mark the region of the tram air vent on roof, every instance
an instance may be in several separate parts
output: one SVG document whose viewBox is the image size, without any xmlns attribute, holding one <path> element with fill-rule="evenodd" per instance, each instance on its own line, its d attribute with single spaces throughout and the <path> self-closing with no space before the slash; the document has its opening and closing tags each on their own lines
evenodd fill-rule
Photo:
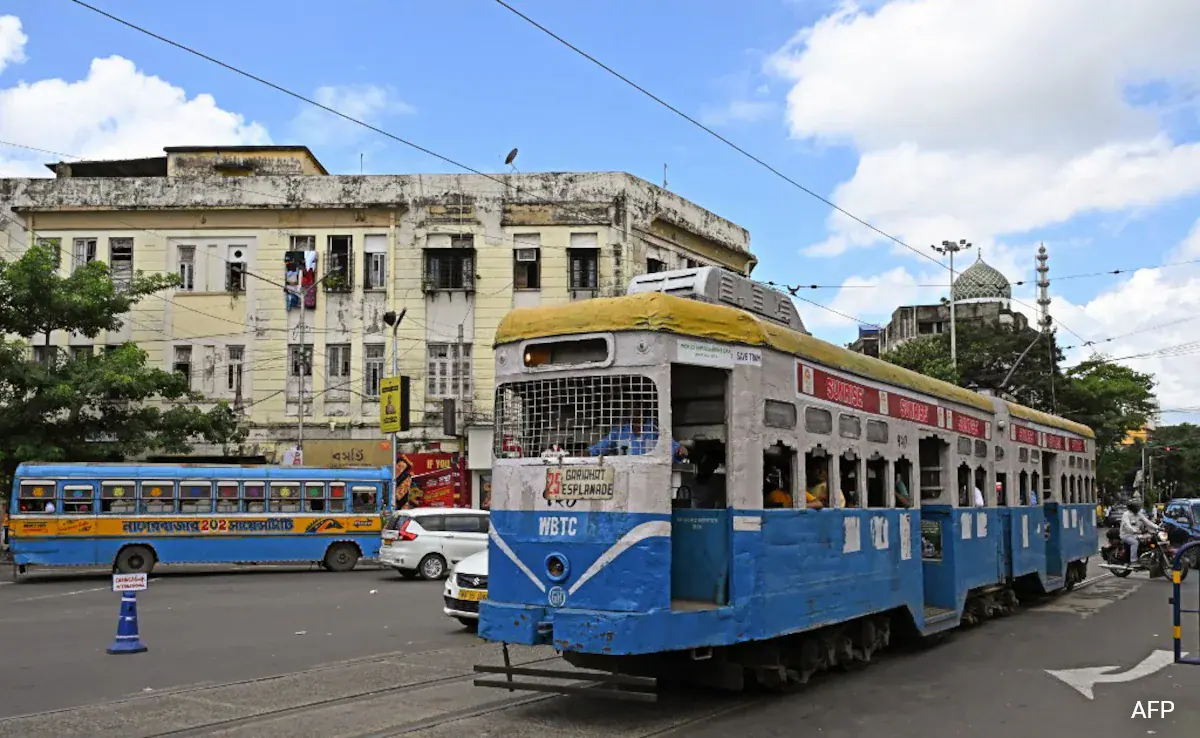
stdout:
<svg viewBox="0 0 1200 738">
<path fill-rule="evenodd" d="M 761 318 L 803 333 L 808 333 L 792 300 L 785 293 L 764 286 L 746 277 L 717 267 L 702 267 L 645 274 L 634 277 L 628 289 L 628 294 L 651 292 L 662 292 L 670 295 L 730 306 L 747 311 Z"/>
</svg>

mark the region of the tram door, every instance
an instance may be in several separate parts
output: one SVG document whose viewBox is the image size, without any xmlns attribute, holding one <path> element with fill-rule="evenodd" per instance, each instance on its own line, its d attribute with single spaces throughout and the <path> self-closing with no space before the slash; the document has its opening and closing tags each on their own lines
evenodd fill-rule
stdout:
<svg viewBox="0 0 1200 738">
<path fill-rule="evenodd" d="M 674 464 L 673 485 L 679 490 L 687 489 L 687 495 L 677 495 L 672 511 L 672 536 L 671 596 L 673 609 L 692 609 L 728 605 L 731 550 L 731 524 L 726 487 L 729 371 L 720 369 L 680 364 L 672 364 L 672 439 L 679 441 L 689 441 L 688 459 Z"/>
<path fill-rule="evenodd" d="M 1046 547 L 1046 572 L 1048 576 L 1057 577 L 1063 575 L 1061 546 L 1062 542 L 1062 529 L 1060 515 L 1061 492 L 1057 494 L 1053 493 L 1056 454 L 1043 451 L 1041 455 L 1042 472 L 1041 477 L 1043 487 L 1039 494 L 1043 504 L 1044 516 L 1043 536 Z"/>
</svg>

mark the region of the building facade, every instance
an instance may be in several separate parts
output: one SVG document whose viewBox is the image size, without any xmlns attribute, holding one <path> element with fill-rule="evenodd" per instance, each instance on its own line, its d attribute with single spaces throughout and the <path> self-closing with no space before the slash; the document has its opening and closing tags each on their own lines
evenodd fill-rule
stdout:
<svg viewBox="0 0 1200 738">
<path fill-rule="evenodd" d="M 658 186 L 627 174 L 602 172 L 492 175 L 330 175 L 306 147 L 179 147 L 149 159 L 52 164 L 55 179 L 0 179 L 0 248 L 11 257 L 37 241 L 59 247 L 64 271 L 93 260 L 107 261 L 115 280 L 128 279 L 135 271 L 179 274 L 180 288 L 144 299 L 127 317 L 121 330 L 96 337 L 55 336 L 59 349 L 87 352 L 131 340 L 143 347 L 157 366 L 185 373 L 206 399 L 230 401 L 244 413 L 251 431 L 246 453 L 275 461 L 302 438 L 306 463 L 387 463 L 388 447 L 378 429 L 378 380 L 392 373 L 393 331 L 384 321 L 385 312 L 407 312 L 394 334 L 399 373 L 412 377 L 413 428 L 399 439 L 407 451 L 459 451 L 477 471 L 491 466 L 492 338 L 499 321 L 511 308 L 623 294 L 630 279 L 641 272 L 716 264 L 748 275 L 754 265 L 747 231 Z M 443 399 L 456 399 L 455 436 L 443 434 Z"/>
<path fill-rule="evenodd" d="M 1028 319 L 1021 313 L 1011 310 L 1011 285 L 1001 272 L 986 264 L 980 256 L 974 264 L 960 274 L 951 285 L 951 298 L 954 302 L 956 322 L 960 325 L 967 323 L 1012 326 L 1018 331 L 1029 327 Z M 847 346 L 852 350 L 877 356 L 894 350 L 908 341 L 924 336 L 948 333 L 950 329 L 950 302 L 944 299 L 940 304 L 900 306 L 894 311 L 888 324 L 876 331 L 868 330 L 866 336 L 861 329 L 859 339 Z"/>
</svg>

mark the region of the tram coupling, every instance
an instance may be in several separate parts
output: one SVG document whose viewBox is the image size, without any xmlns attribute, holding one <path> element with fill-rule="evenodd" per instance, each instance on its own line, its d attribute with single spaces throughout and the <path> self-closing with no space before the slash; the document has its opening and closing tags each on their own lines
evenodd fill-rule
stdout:
<svg viewBox="0 0 1200 738">
<path fill-rule="evenodd" d="M 535 668 L 512 665 L 507 643 L 502 645 L 504 665 L 500 666 L 474 665 L 474 672 L 478 674 L 499 675 L 505 678 L 475 678 L 474 686 L 504 689 L 510 692 L 521 691 L 575 695 L 629 701 L 657 703 L 657 680 L 653 678 L 595 671 Z M 524 677 L 530 680 L 519 680 L 514 677 Z"/>
</svg>

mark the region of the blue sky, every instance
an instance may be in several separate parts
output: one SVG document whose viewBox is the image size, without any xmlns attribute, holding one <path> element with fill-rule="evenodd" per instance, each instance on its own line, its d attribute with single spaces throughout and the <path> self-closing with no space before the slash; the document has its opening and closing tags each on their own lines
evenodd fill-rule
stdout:
<svg viewBox="0 0 1200 738">
<path fill-rule="evenodd" d="M 1122 2 L 1062 0 L 1051 13 L 1033 0 L 871 2 L 853 6 L 807 0 L 607 2 L 513 1 L 517 7 L 821 194 L 927 253 L 933 240 L 966 238 L 984 246 L 984 258 L 1016 279 L 1032 280 L 1033 250 L 1045 241 L 1054 277 L 1200 258 L 1200 236 L 1187 241 L 1200 213 L 1200 157 L 1192 147 L 1200 136 L 1194 93 L 1200 80 L 1200 54 L 1181 29 L 1199 27 L 1198 11 L 1167 0 L 1146 0 L 1135 20 Z M 481 170 L 501 171 L 504 154 L 518 146 L 520 170 L 624 170 L 661 184 L 665 162 L 670 189 L 749 229 L 760 264 L 756 276 L 799 284 L 849 285 L 802 294 L 869 321 L 883 321 L 896 305 L 935 299 L 946 274 L 934 264 L 831 218 L 831 210 L 662 108 L 489 0 L 306 2 L 212 0 L 205 5 L 96 0 L 100 7 L 281 84 L 362 114 L 385 129 Z M 454 171 L 449 165 L 357 128 L 63 0 L 14 0 L 0 10 L 19 19 L 20 44 L 0 28 L 0 139 L 75 154 L 154 153 L 183 132 L 308 144 L 334 173 L 373 173 Z M 1062 280 L 1052 287 L 1063 344 L 1081 344 L 1066 328 L 1092 340 L 1141 331 L 1103 346 L 1115 356 L 1153 351 L 1188 341 L 1189 324 L 1161 332 L 1143 328 L 1200 313 L 1193 267 L 1173 267 L 1142 274 Z M 1194 406 L 1190 359 L 1155 355 L 1130 364 L 1161 375 L 1166 407 Z M 850 340 L 855 324 L 808 305 L 801 306 L 815 334 L 831 340 Z M 93 59 L 126 58 L 135 68 L 112 71 L 110 85 L 70 86 L 88 78 Z M 0 147 L 0 174 L 29 174 L 44 157 Z M 46 100 L 55 124 L 25 120 L 35 94 Z M 178 97 L 138 91 L 147 76 L 178 89 Z M 215 99 L 202 115 L 185 103 L 204 93 Z M 1016 287 L 1017 298 L 1032 304 L 1032 288 Z"/>
</svg>

